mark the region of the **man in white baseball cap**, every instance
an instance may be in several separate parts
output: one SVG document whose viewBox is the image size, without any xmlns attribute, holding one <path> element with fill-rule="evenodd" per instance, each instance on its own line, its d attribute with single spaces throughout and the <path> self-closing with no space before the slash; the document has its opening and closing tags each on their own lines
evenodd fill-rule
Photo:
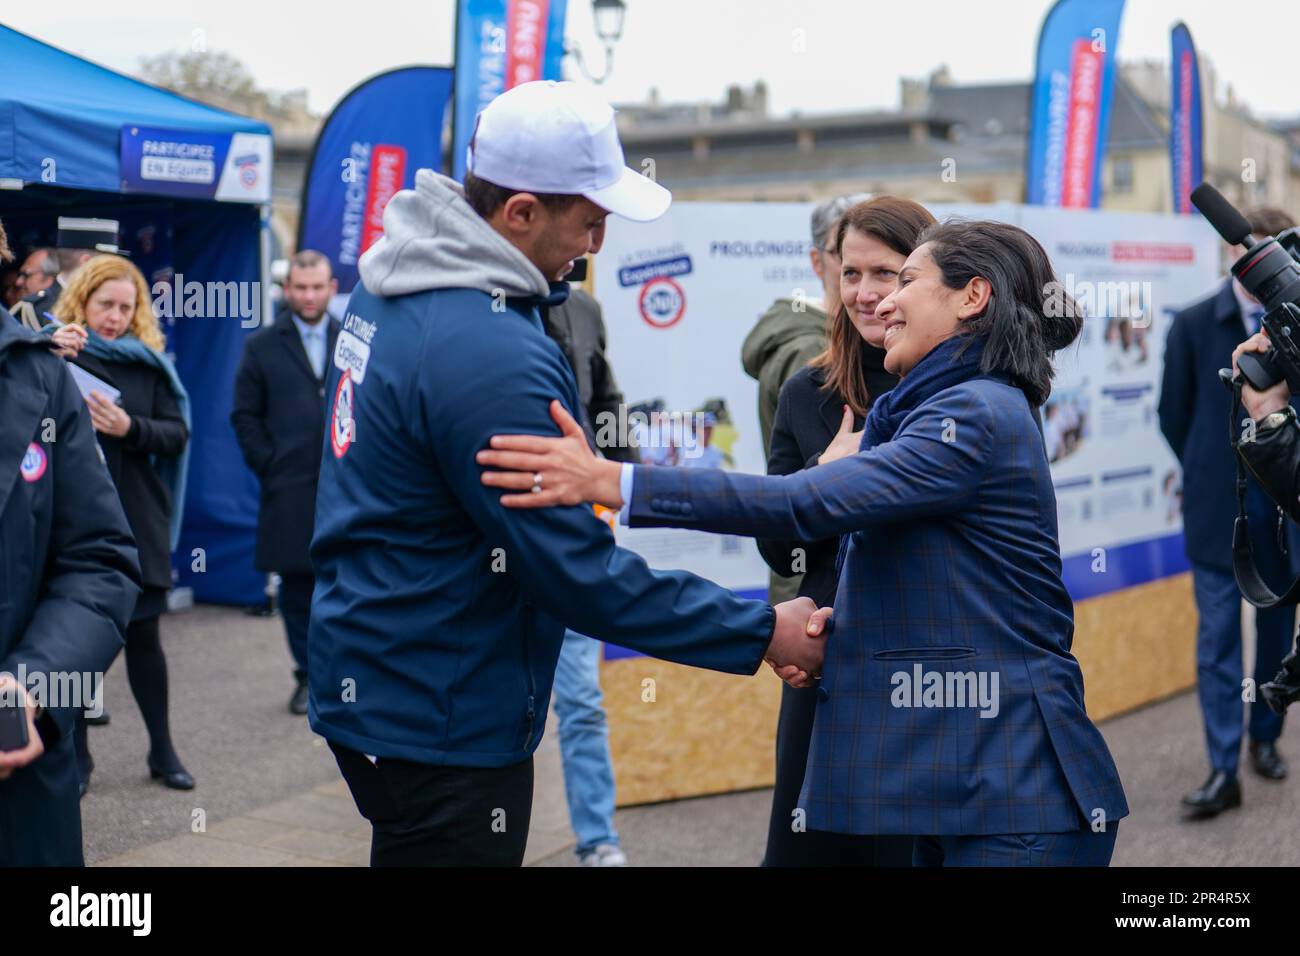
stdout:
<svg viewBox="0 0 1300 956">
<path fill-rule="evenodd" d="M 625 167 L 611 108 L 574 83 L 535 82 L 505 92 L 480 113 L 463 186 L 430 170 L 418 170 L 414 189 L 399 191 L 385 208 L 383 237 L 359 260 L 361 282 L 350 297 L 327 378 L 327 443 L 319 478 L 311 559 L 317 576 L 309 630 L 311 727 L 327 739 L 361 813 L 372 822 L 372 864 L 520 864 L 532 805 L 532 754 L 541 739 L 565 627 L 678 663 L 752 675 L 764 658 L 814 673 L 820 666 L 822 643 L 804 630 L 814 606 L 806 599 L 772 608 L 685 572 L 651 570 L 639 556 L 619 548 L 589 505 L 522 511 L 504 508 L 474 458 L 495 433 L 555 435 L 552 401 L 582 416 L 575 377 L 559 347 L 546 336 L 537 309 L 564 301 L 569 288 L 559 281 L 576 259 L 600 248 L 608 212 L 646 221 L 664 213 L 669 192 Z"/>
<path fill-rule="evenodd" d="M 582 196 L 608 212 L 638 222 L 653 221 L 669 208 L 671 192 L 624 164 L 624 155 L 617 133 L 614 109 L 587 88 L 571 82 L 542 81 L 520 85 L 500 95 L 479 115 L 467 158 L 468 171 L 475 177 L 508 189 L 534 193 Z"/>
</svg>

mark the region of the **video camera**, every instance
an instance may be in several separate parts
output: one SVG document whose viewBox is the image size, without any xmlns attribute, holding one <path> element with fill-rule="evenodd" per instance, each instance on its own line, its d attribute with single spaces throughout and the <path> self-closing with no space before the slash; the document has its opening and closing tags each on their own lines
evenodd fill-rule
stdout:
<svg viewBox="0 0 1300 956">
<path fill-rule="evenodd" d="M 1238 359 L 1238 367 L 1247 382 L 1258 391 L 1263 391 L 1285 378 L 1293 394 L 1300 395 L 1300 229 L 1294 228 L 1256 242 L 1246 219 L 1211 184 L 1202 183 L 1191 192 L 1191 201 L 1228 244 L 1245 246 L 1246 252 L 1231 268 L 1232 276 L 1266 309 L 1260 322 L 1273 347 L 1267 353 L 1245 353 Z"/>
<path fill-rule="evenodd" d="M 1260 323 L 1272 346 L 1266 353 L 1243 352 L 1236 361 L 1240 374 L 1234 377 L 1230 369 L 1220 370 L 1220 377 L 1233 393 L 1229 424 L 1230 441 L 1237 458 L 1238 515 L 1234 527 L 1232 558 L 1236 582 L 1245 599 L 1259 609 L 1300 603 L 1300 577 L 1281 595 L 1275 594 L 1258 573 L 1248 532 L 1245 502 L 1246 482 L 1244 465 L 1237 448 L 1240 442 L 1236 424 L 1241 404 L 1241 389 L 1245 383 L 1262 392 L 1285 379 L 1293 395 L 1300 395 L 1300 230 L 1294 228 L 1256 242 L 1246 219 L 1214 187 L 1202 182 L 1191 194 L 1190 200 L 1229 245 L 1243 245 L 1247 250 L 1231 267 L 1232 276 L 1265 308 Z M 1260 685 L 1259 692 L 1271 710 L 1282 715 L 1290 704 L 1300 699 L 1300 651 L 1293 651 L 1282 661 L 1282 668 L 1272 681 Z M 1279 526 L 1279 543 L 1284 540 Z M 1286 520 L 1279 510 L 1279 522 Z"/>
</svg>

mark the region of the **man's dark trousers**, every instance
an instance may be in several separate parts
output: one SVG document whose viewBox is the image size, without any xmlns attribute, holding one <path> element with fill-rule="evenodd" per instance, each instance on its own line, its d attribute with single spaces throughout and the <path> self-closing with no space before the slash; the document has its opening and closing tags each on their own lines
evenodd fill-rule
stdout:
<svg viewBox="0 0 1300 956">
<path fill-rule="evenodd" d="M 315 582 L 314 574 L 309 573 L 281 572 L 279 592 L 280 608 L 291 654 L 295 663 L 295 675 L 301 681 L 308 680 L 308 635 L 312 598 Z"/>
<path fill-rule="evenodd" d="M 384 757 L 372 763 L 368 757 L 331 741 L 330 746 L 360 811 L 372 824 L 371 866 L 522 866 L 530 822 L 533 793 L 533 758 L 502 768 L 438 766 Z"/>
<path fill-rule="evenodd" d="M 1198 691 L 1205 727 L 1207 747 L 1212 769 L 1232 775 L 1237 774 L 1243 730 L 1243 649 L 1241 625 L 1241 596 L 1231 571 L 1194 562 L 1193 581 L 1198 614 L 1197 645 Z M 1256 612 L 1255 688 L 1273 678 L 1291 647 L 1295 623 L 1294 606 Z M 1273 713 L 1258 694 L 1250 705 L 1249 732 L 1251 740 L 1266 743 L 1276 741 L 1282 732 L 1283 718 Z M 1269 578 L 1275 588 L 1283 585 L 1279 578 Z"/>
</svg>

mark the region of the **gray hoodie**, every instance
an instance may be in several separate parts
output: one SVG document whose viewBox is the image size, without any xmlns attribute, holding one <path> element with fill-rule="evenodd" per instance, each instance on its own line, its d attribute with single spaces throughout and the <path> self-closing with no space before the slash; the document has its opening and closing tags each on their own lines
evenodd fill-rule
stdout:
<svg viewBox="0 0 1300 956">
<path fill-rule="evenodd" d="M 417 170 L 414 189 L 397 191 L 383 213 L 384 235 L 360 257 L 359 272 L 366 289 L 377 296 L 392 297 L 441 288 L 466 288 L 509 297 L 549 295 L 550 288 L 544 276 L 523 253 L 498 233 L 466 202 L 461 184 L 428 168 Z"/>
</svg>

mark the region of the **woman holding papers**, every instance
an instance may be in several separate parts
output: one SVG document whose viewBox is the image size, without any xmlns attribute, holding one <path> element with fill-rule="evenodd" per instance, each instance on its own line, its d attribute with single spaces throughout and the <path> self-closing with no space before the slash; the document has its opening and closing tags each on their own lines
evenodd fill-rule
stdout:
<svg viewBox="0 0 1300 956">
<path fill-rule="evenodd" d="M 193 789 L 194 782 L 174 751 L 169 731 L 167 671 L 159 636 L 159 617 L 165 610 L 172 581 L 171 554 L 176 545 L 183 505 L 189 434 L 189 400 L 170 360 L 163 353 L 164 339 L 153 311 L 144 277 L 134 265 L 120 256 L 102 255 L 83 263 L 58 301 L 54 315 L 64 325 L 53 332 L 56 341 L 85 374 L 79 377 L 95 432 L 138 547 L 144 589 L 136 604 L 125 638 L 128 678 L 150 736 L 147 764 L 152 777 L 175 789 Z M 94 766 L 86 744 L 85 719 L 79 719 L 76 731 L 79 770 L 83 794 Z"/>
</svg>

